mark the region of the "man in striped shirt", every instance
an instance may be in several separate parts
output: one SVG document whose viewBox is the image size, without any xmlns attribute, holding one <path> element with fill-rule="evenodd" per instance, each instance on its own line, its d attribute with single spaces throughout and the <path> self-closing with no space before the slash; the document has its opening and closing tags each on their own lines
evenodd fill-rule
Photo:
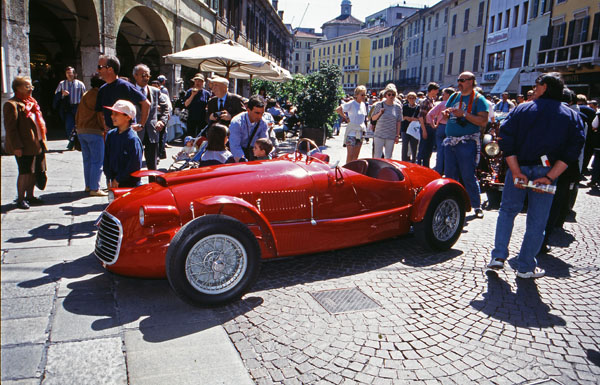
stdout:
<svg viewBox="0 0 600 385">
<path fill-rule="evenodd" d="M 74 67 L 68 66 L 65 71 L 66 79 L 60 82 L 55 92 L 54 102 L 54 106 L 58 111 L 61 118 L 65 124 L 67 139 L 70 139 L 73 130 L 75 125 L 75 116 L 82 97 L 86 90 L 84 83 L 76 79 L 76 73 Z M 72 143 L 69 142 L 68 148 L 72 150 Z"/>
</svg>

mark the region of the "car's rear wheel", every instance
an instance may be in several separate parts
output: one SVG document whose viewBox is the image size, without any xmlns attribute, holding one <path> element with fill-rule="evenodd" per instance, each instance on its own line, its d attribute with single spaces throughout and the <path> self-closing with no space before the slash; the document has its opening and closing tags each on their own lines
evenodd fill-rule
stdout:
<svg viewBox="0 0 600 385">
<path fill-rule="evenodd" d="M 420 242 L 427 247 L 439 251 L 447 250 L 454 245 L 461 233 L 464 224 L 465 214 L 464 202 L 455 194 L 441 191 L 436 194 L 430 203 L 425 216 L 422 221 L 415 224 L 415 233 Z"/>
<path fill-rule="evenodd" d="M 193 220 L 181 229 L 173 239 L 167 252 L 166 261 L 167 277 L 172 288 L 182 299 L 195 305 L 217 305 L 229 302 L 240 298 L 257 279 L 260 268 L 260 249 L 255 236 L 244 224 L 231 217 L 219 215 L 208 215 Z"/>
</svg>

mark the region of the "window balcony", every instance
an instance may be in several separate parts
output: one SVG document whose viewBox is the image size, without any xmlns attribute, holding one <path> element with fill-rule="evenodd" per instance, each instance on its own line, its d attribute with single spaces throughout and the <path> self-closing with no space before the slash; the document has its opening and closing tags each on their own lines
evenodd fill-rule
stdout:
<svg viewBox="0 0 600 385">
<path fill-rule="evenodd" d="M 580 66 L 584 64 L 595 65 L 600 65 L 600 41 L 595 41 L 578 43 L 570 45 L 542 50 L 538 51 L 538 61 L 535 69 L 543 70 L 553 68 L 573 66 Z"/>
<path fill-rule="evenodd" d="M 359 71 L 360 68 L 359 65 L 347 65 L 349 66 L 344 66 L 343 69 L 344 72 L 355 71 Z"/>
</svg>

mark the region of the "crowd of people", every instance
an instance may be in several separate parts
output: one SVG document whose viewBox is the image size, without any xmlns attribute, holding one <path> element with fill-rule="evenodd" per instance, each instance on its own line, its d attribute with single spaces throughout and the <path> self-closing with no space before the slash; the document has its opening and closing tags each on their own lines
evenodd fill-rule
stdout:
<svg viewBox="0 0 600 385">
<path fill-rule="evenodd" d="M 600 189 L 599 111 L 597 102 L 567 89 L 558 73 L 540 75 L 533 90 L 512 100 L 506 91 L 498 98 L 483 94 L 471 72 L 459 74 L 456 88 L 440 88 L 438 84 L 431 82 L 425 92 L 399 94 L 394 84 L 389 84 L 377 95 L 368 96 L 366 86 L 356 87 L 353 97 L 346 97 L 335 111 L 341 116 L 333 132 L 339 135 L 341 123 L 346 123 L 343 144 L 347 150 L 347 163 L 357 159 L 363 143 L 373 139 L 372 157 L 392 158 L 394 147 L 401 144 L 401 160 L 429 167 L 433 150 L 437 151 L 435 170 L 442 175 L 459 181 L 464 185 L 476 218 L 484 217 L 476 171 L 481 153 L 481 136 L 489 124 L 502 120 L 498 139 L 508 167 L 497 226 L 495 246 L 488 268 L 501 269 L 507 256 L 513 220 L 522 207 L 526 196 L 530 197 L 526 235 L 518 259 L 518 275 L 525 278 L 543 276 L 535 261 L 535 255 L 547 245 L 548 235 L 564 210 L 560 203 L 569 186 L 591 176 L 589 186 Z M 172 103 L 162 74 L 150 83 L 152 75 L 148 66 L 140 63 L 133 68 L 131 81 L 119 75 L 121 65 L 117 57 L 101 54 L 89 91 L 78 79 L 73 67 L 66 67 L 64 81 L 60 82 L 55 93 L 55 106 L 61 113 L 68 139 L 76 136 L 81 147 L 86 191 L 93 196 L 108 195 L 101 187 L 101 175 L 105 175 L 107 188 L 138 186 L 142 181 L 131 173 L 141 169 L 144 156 L 148 170 L 156 170 L 159 158 L 165 158 L 166 136 L 165 131 L 175 106 L 188 112 L 185 144 L 179 155 L 191 159 L 198 151 L 196 138 L 203 134 L 208 144 L 198 158 L 201 166 L 270 158 L 276 142 L 273 125 L 285 118 L 293 120 L 296 110 L 292 107 L 282 108 L 263 91 L 246 99 L 229 91 L 229 79 L 217 76 L 210 77 L 208 90 L 202 73 L 193 76 L 193 86 Z M 32 95 L 34 88 L 29 77 L 16 77 L 11 85 L 15 96 L 4 105 L 3 113 L 6 130 L 5 151 L 15 155 L 18 167 L 16 206 L 23 209 L 44 203 L 34 193 L 34 187 L 45 170 L 46 126 L 40 107 Z M 526 190 L 520 187 L 530 181 L 535 185 L 557 185 L 556 198 L 537 189 Z M 594 161 L 590 172 L 588 167 L 593 155 Z"/>
<path fill-rule="evenodd" d="M 555 226 L 561 226 L 561 211 L 564 220 L 570 186 L 586 180 L 586 175 L 592 176 L 588 184 L 594 190 L 600 189 L 600 143 L 598 102 L 577 94 L 566 88 L 559 73 L 541 74 L 532 90 L 511 100 L 508 92 L 502 93 L 501 98 L 483 94 L 472 72 L 464 72 L 459 75 L 456 88 L 444 88 L 439 96 L 440 86 L 433 82 L 428 85 L 426 92 L 399 94 L 391 83 L 375 97 L 375 92 L 369 99 L 365 86 L 355 88 L 354 96 L 345 98 L 336 111 L 340 116 L 340 123 L 347 123 L 344 141 L 348 162 L 357 159 L 362 145 L 373 137 L 373 157 L 391 158 L 395 144 L 402 144 L 401 160 L 429 167 L 433 148 L 437 149 L 435 170 L 443 176 L 460 181 L 467 191 L 476 218 L 483 218 L 479 185 L 476 172 L 480 159 L 482 135 L 494 121 L 500 122 L 499 143 L 508 167 L 496 230 L 495 245 L 488 268 L 501 270 L 508 255 L 508 247 L 515 217 L 522 209 L 527 195 L 529 206 L 526 232 L 517 261 L 517 276 L 524 278 L 538 278 L 545 274 L 537 265 L 536 254 L 547 251 L 548 236 Z M 545 185 L 556 185 L 556 196 L 546 193 Z M 593 154 L 594 158 L 591 172 L 588 167 Z M 531 181 L 534 188 L 528 190 L 525 186 Z M 333 130 L 339 135 L 339 127 Z"/>
</svg>

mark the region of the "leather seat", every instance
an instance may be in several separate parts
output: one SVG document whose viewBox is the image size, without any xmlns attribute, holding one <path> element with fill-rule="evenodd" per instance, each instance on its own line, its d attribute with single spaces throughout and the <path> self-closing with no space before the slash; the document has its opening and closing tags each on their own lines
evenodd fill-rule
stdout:
<svg viewBox="0 0 600 385">
<path fill-rule="evenodd" d="M 388 167 L 389 168 L 384 168 L 380 169 L 376 177 L 378 179 L 388 181 L 400 181 L 400 178 L 397 172 L 393 169 Z"/>
<path fill-rule="evenodd" d="M 366 175 L 369 165 L 368 161 L 363 159 L 358 159 L 360 160 L 355 160 L 350 162 L 343 166 L 345 168 L 361 174 Z"/>
</svg>

